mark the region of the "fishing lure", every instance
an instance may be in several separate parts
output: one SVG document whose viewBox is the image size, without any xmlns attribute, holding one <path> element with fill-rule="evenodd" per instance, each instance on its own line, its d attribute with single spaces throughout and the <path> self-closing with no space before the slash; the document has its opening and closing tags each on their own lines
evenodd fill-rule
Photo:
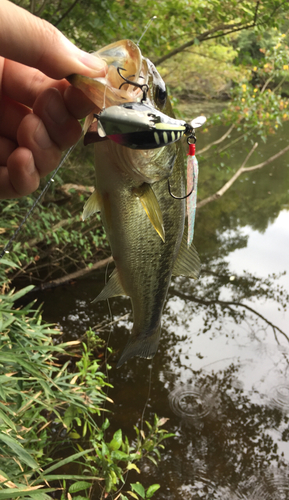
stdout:
<svg viewBox="0 0 289 500">
<path fill-rule="evenodd" d="M 93 122 L 88 130 L 85 144 L 96 141 L 91 133 L 97 133 L 102 138 L 108 137 L 110 139 L 119 144 L 132 149 L 154 149 L 163 147 L 178 141 L 183 135 L 192 136 L 194 129 L 191 124 L 187 123 L 183 120 L 179 120 L 172 118 L 157 110 L 145 102 L 130 102 L 124 104 L 107 108 L 100 113 L 94 115 L 98 122 Z"/>
<path fill-rule="evenodd" d="M 147 102 L 147 93 L 149 88 L 147 84 L 141 84 L 128 79 L 120 72 L 123 68 L 118 67 L 117 72 L 124 81 L 119 88 L 126 84 L 142 89 L 143 95 L 141 102 L 130 102 L 105 108 L 98 114 L 93 115 L 98 120 L 91 124 L 85 136 L 84 143 L 85 145 L 107 137 L 117 143 L 126 147 L 133 149 L 149 150 L 163 147 L 180 140 L 182 136 L 194 137 L 194 128 L 204 123 L 197 124 L 198 118 L 191 123 L 181 120 L 174 119 L 158 110 L 152 106 Z"/>
<path fill-rule="evenodd" d="M 206 120 L 206 116 L 199 116 L 191 122 L 190 126 L 194 129 L 191 134 L 187 139 L 189 147 L 187 166 L 187 194 L 182 197 L 175 196 L 171 191 L 170 184 L 168 180 L 168 187 L 170 195 L 174 198 L 180 200 L 187 199 L 188 230 L 188 238 L 187 243 L 189 248 L 193 240 L 195 219 L 197 200 L 198 169 L 198 161 L 195 155 L 195 144 L 196 142 L 195 129 L 203 125 Z"/>
<path fill-rule="evenodd" d="M 187 189 L 190 194 L 187 198 L 187 204 L 188 226 L 188 235 L 187 244 L 189 248 L 193 240 L 197 200 L 198 171 L 198 161 L 195 155 L 195 143 L 189 143 L 189 148 L 187 164 Z"/>
</svg>

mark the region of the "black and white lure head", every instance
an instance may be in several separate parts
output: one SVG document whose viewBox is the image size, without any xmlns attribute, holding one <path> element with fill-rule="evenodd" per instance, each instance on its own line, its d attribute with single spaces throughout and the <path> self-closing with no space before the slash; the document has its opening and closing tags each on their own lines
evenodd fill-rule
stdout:
<svg viewBox="0 0 289 500">
<path fill-rule="evenodd" d="M 132 149 L 154 149 L 162 147 L 177 141 L 186 133 L 187 125 L 184 120 L 176 120 L 166 115 L 145 102 L 134 102 L 110 107 L 106 109 L 96 116 L 98 120 L 98 134 L 102 137 L 107 137 L 117 143 Z"/>
<path fill-rule="evenodd" d="M 144 101 L 142 102 L 132 102 L 107 108 L 95 116 L 97 119 L 97 129 L 98 135 L 102 138 L 107 137 L 117 143 L 132 149 L 154 149 L 169 145 L 177 141 L 184 135 L 194 137 L 194 129 L 201 126 L 207 119 L 201 116 L 188 123 L 183 120 L 179 120 L 169 117 Z"/>
<path fill-rule="evenodd" d="M 147 99 L 149 88 L 148 83 L 140 83 L 125 77 L 121 72 L 126 69 L 118 67 L 117 72 L 123 80 L 119 88 L 120 89 L 127 84 L 141 89 L 143 95 L 141 100 L 110 106 L 94 116 L 97 120 L 90 125 L 85 137 L 84 143 L 88 144 L 97 140 L 108 138 L 119 144 L 132 149 L 141 150 L 150 150 L 160 148 L 176 142 L 184 135 L 196 140 L 195 136 L 194 129 L 202 125 L 207 119 L 202 116 L 197 118 L 190 123 L 170 117 L 153 106 Z M 158 81 L 157 89 L 165 95 L 164 102 L 166 98 L 165 84 L 150 61 L 146 60 L 152 74 L 155 74 Z"/>
</svg>

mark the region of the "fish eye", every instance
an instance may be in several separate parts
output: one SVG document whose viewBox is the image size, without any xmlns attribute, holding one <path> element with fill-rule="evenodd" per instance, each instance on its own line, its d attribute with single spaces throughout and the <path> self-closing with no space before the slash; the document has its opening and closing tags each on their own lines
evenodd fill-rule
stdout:
<svg viewBox="0 0 289 500">
<path fill-rule="evenodd" d="M 155 100 L 158 105 L 163 106 L 165 105 L 167 98 L 167 93 L 166 89 L 160 86 L 157 86 L 155 92 Z"/>
</svg>

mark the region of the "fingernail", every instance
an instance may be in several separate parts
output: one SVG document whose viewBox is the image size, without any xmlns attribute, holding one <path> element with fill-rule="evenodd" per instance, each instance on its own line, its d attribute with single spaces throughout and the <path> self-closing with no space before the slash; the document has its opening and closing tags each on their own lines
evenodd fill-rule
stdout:
<svg viewBox="0 0 289 500">
<path fill-rule="evenodd" d="M 107 63 L 102 59 L 96 55 L 91 54 L 83 51 L 81 51 L 80 57 L 80 61 L 86 66 L 91 69 L 95 71 L 95 75 L 91 75 L 91 77 L 95 76 L 102 77 L 100 76 L 105 76 L 107 73 Z"/>
<path fill-rule="evenodd" d="M 51 147 L 52 146 L 52 142 L 50 138 L 42 121 L 39 121 L 35 131 L 34 132 L 33 137 L 35 141 L 41 149 L 47 149 Z"/>
</svg>

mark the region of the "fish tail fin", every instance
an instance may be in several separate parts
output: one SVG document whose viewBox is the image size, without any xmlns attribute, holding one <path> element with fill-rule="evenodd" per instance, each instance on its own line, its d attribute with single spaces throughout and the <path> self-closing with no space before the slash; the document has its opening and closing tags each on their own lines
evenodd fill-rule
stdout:
<svg viewBox="0 0 289 500">
<path fill-rule="evenodd" d="M 126 361 L 135 356 L 149 359 L 153 358 L 156 353 L 158 346 L 160 337 L 161 329 L 160 323 L 152 332 L 145 332 L 145 334 L 140 334 L 133 331 L 123 352 L 122 353 L 117 365 L 117 368 L 121 367 Z"/>
</svg>

